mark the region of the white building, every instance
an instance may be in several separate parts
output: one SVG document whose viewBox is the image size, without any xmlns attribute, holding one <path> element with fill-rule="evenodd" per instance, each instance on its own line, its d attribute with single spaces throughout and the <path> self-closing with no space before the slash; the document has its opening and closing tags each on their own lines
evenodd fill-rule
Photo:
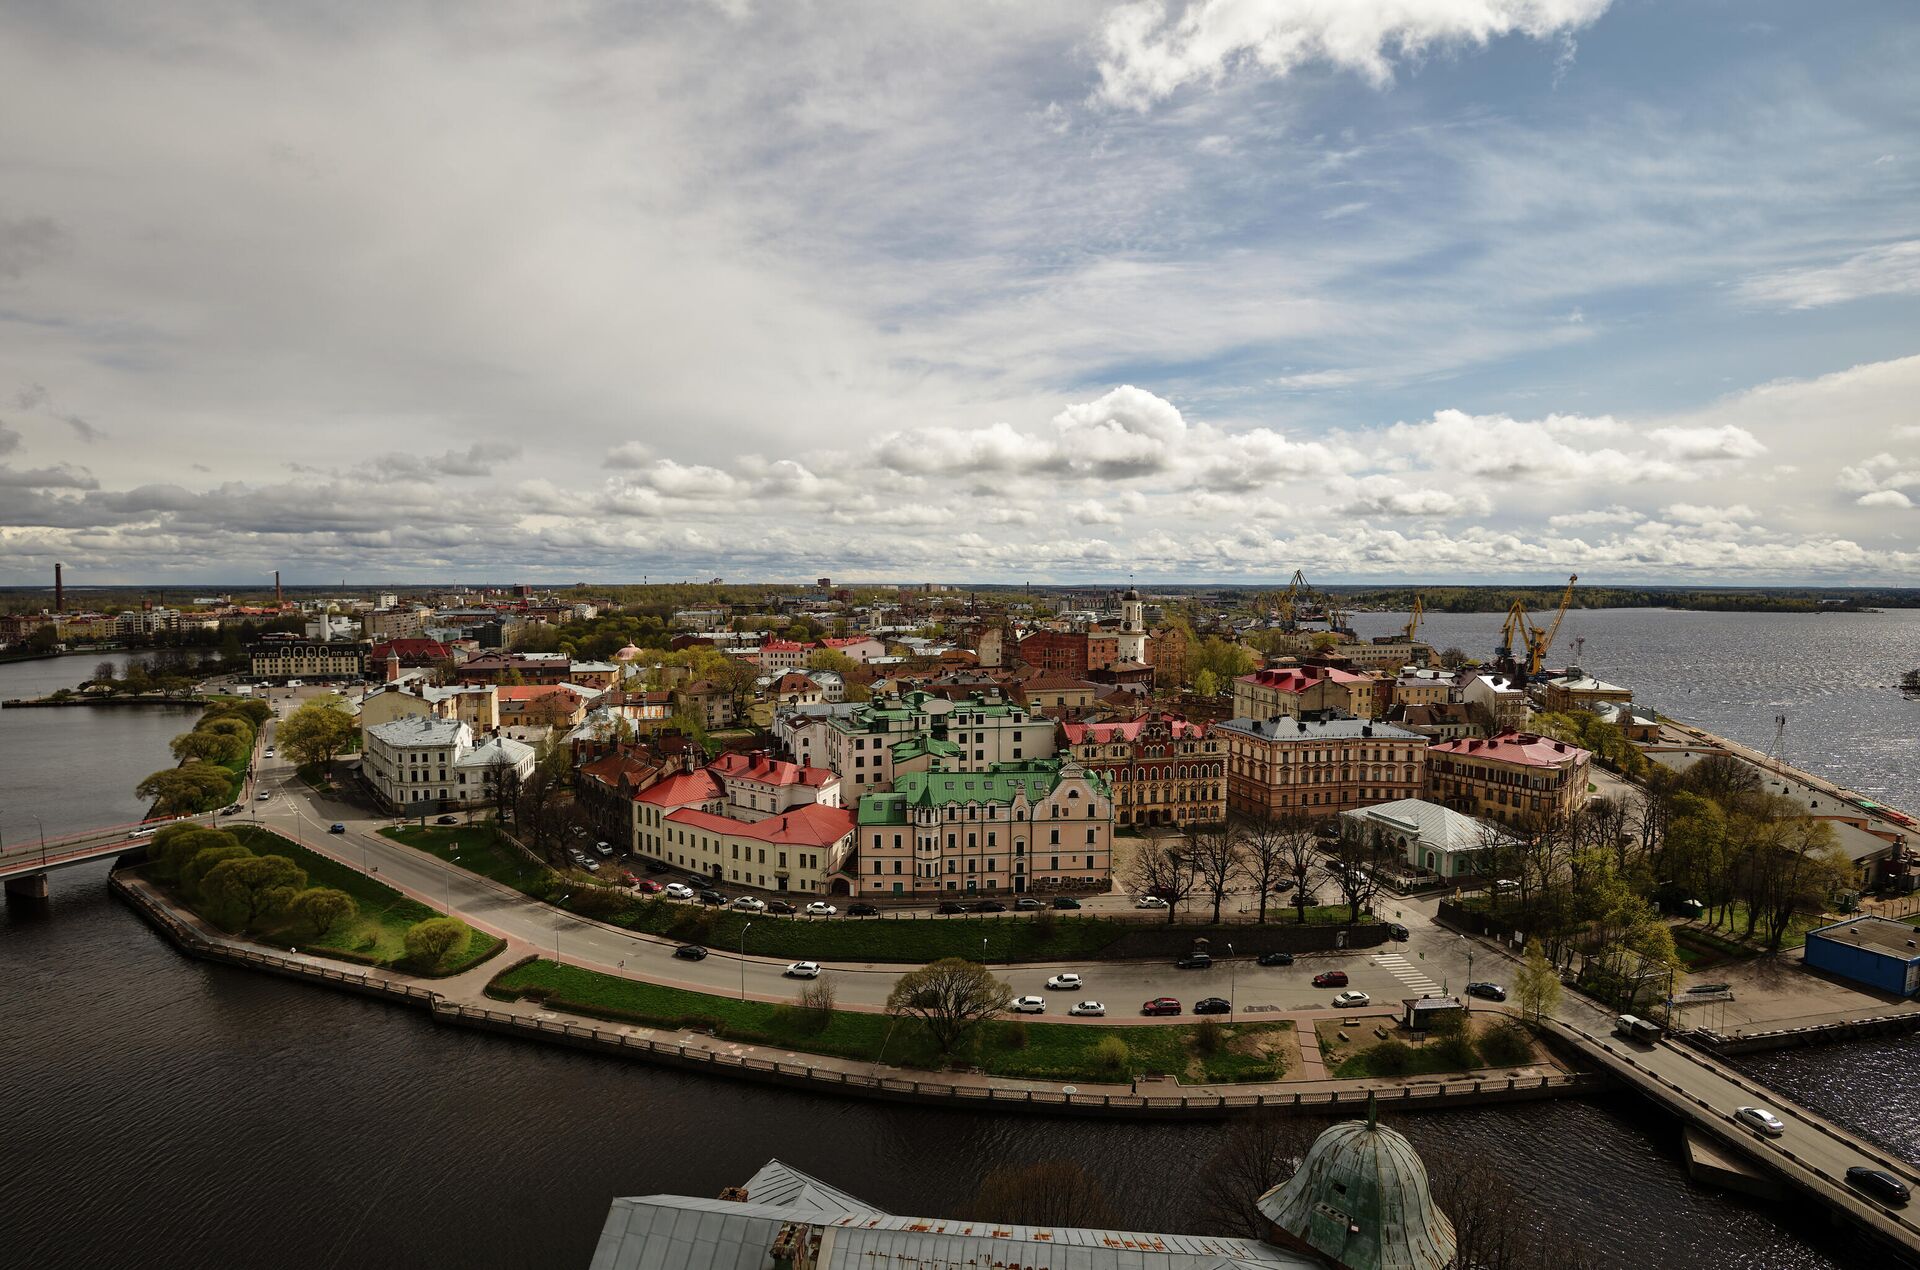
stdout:
<svg viewBox="0 0 1920 1270">
<path fill-rule="evenodd" d="M 522 779 L 531 774 L 536 756 L 531 746 L 499 736 L 475 746 L 472 730 L 465 721 L 427 716 L 405 716 L 365 728 L 361 774 L 385 802 L 413 814 L 450 806 L 473 805 L 490 801 L 497 795 L 499 779 L 509 770 Z"/>
<path fill-rule="evenodd" d="M 1492 868 L 1491 852 L 1509 837 L 1502 829 L 1424 799 L 1403 799 L 1339 813 L 1341 839 L 1377 850 L 1385 849 L 1404 859 L 1410 868 L 1449 879 L 1486 873 Z"/>
<path fill-rule="evenodd" d="M 1517 679 L 1501 674 L 1474 674 L 1465 684 L 1459 699 L 1469 705 L 1481 705 L 1493 715 L 1495 734 L 1524 729 L 1530 713 L 1530 705 L 1526 692 Z"/>
</svg>

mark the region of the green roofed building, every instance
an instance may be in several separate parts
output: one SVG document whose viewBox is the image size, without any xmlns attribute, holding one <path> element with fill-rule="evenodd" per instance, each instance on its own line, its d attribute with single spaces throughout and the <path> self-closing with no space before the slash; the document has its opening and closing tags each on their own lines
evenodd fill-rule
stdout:
<svg viewBox="0 0 1920 1270">
<path fill-rule="evenodd" d="M 931 750 L 913 756 L 928 763 L 926 770 L 897 773 L 891 791 L 862 795 L 855 820 L 860 896 L 1021 894 L 1033 891 L 1106 890 L 1110 882 L 1113 796 L 1105 777 L 1071 760 L 1040 759 L 993 764 L 981 771 L 955 770 Z"/>
<path fill-rule="evenodd" d="M 869 703 L 797 725 L 790 744 L 796 756 L 822 763 L 841 777 L 849 793 L 886 788 L 900 771 L 924 771 L 936 760 L 949 770 L 979 772 L 1000 764 L 1052 758 L 1057 750 L 1054 723 L 1001 696 L 996 689 L 955 700 L 916 691 L 890 703 Z"/>
</svg>

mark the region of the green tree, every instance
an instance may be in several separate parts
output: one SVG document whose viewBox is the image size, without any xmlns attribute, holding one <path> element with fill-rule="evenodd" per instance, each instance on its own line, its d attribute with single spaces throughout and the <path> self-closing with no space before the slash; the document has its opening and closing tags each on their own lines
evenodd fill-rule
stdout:
<svg viewBox="0 0 1920 1270">
<path fill-rule="evenodd" d="M 885 1007 L 889 1015 L 914 1019 L 922 1025 L 942 1055 L 950 1055 L 974 1029 L 1006 1007 L 1013 989 L 980 965 L 957 958 L 945 958 L 901 975 L 891 990 Z"/>
<path fill-rule="evenodd" d="M 197 852 L 183 864 L 180 870 L 180 886 L 189 897 L 199 898 L 204 878 L 214 869 L 228 861 L 250 858 L 253 854 L 249 848 L 237 843 L 206 848 Z"/>
<path fill-rule="evenodd" d="M 810 669 L 833 671 L 845 676 L 856 671 L 859 664 L 850 657 L 834 649 L 822 648 L 810 654 L 807 664 Z"/>
<path fill-rule="evenodd" d="M 357 731 L 355 720 L 346 710 L 341 698 L 331 696 L 308 701 L 295 710 L 277 727 L 276 743 L 301 765 L 326 764 L 351 745 Z"/>
<path fill-rule="evenodd" d="M 197 730 L 176 736 L 170 743 L 170 751 L 177 760 L 222 764 L 237 756 L 235 742 L 231 736 L 204 730 Z"/>
<path fill-rule="evenodd" d="M 1561 994 L 1561 984 L 1558 974 L 1548 960 L 1538 938 L 1530 938 L 1526 944 L 1524 961 L 1515 974 L 1515 997 L 1522 1014 L 1537 1024 L 1558 1006 Z"/>
<path fill-rule="evenodd" d="M 300 892 L 291 902 L 289 911 L 306 923 L 316 938 L 323 938 L 335 927 L 354 920 L 358 914 L 358 905 L 351 895 L 335 888 L 313 887 Z"/>
<path fill-rule="evenodd" d="M 206 873 L 199 886 L 203 899 L 218 911 L 236 917 L 241 929 L 251 929 L 262 917 L 283 911 L 306 885 L 306 873 L 286 857 L 275 855 L 230 858 L 221 862 Z"/>
<path fill-rule="evenodd" d="M 1203 667 L 1195 675 L 1193 681 L 1193 690 L 1196 695 L 1205 698 L 1211 698 L 1220 692 L 1220 679 L 1212 669 Z"/>
<path fill-rule="evenodd" d="M 404 936 L 404 944 L 408 958 L 418 966 L 425 969 L 437 968 L 450 953 L 465 946 L 469 933 L 468 925 L 456 918 L 443 916 L 425 919 L 409 927 Z"/>
<path fill-rule="evenodd" d="M 221 805 L 231 793 L 232 775 L 225 769 L 199 760 L 150 774 L 136 786 L 136 794 L 142 798 L 152 800 L 156 814 L 175 815 L 210 810 Z"/>
<path fill-rule="evenodd" d="M 156 873 L 166 880 L 179 880 L 186 864 L 203 850 L 241 845 L 232 834 L 191 823 L 183 822 L 161 829 L 148 844 L 148 857 Z"/>
</svg>

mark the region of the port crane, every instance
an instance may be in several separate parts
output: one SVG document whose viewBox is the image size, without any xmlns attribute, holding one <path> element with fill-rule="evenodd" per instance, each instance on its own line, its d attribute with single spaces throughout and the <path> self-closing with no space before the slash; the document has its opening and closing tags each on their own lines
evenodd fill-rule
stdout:
<svg viewBox="0 0 1920 1270">
<path fill-rule="evenodd" d="M 1409 621 L 1404 629 L 1404 637 L 1409 643 L 1417 641 L 1419 627 L 1424 615 L 1423 597 L 1417 591 L 1411 608 Z"/>
<path fill-rule="evenodd" d="M 1516 598 L 1510 607 L 1502 627 L 1502 643 L 1496 650 L 1498 658 L 1504 663 L 1516 663 L 1515 646 L 1519 646 L 1526 654 L 1526 674 L 1530 677 L 1539 673 L 1571 601 L 1578 575 L 1571 575 L 1550 624 L 1543 628 L 1535 623 L 1527 613 L 1523 600 Z"/>
</svg>

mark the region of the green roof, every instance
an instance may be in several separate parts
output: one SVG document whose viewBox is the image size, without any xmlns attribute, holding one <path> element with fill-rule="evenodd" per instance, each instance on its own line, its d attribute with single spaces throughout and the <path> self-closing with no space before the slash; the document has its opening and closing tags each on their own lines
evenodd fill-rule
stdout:
<svg viewBox="0 0 1920 1270">
<path fill-rule="evenodd" d="M 940 770 L 895 775 L 893 792 L 866 795 L 860 799 L 857 819 L 860 824 L 903 823 L 909 807 L 940 807 L 952 803 L 1013 803 L 1020 795 L 1035 803 L 1048 795 L 1058 781 L 1061 764 L 1056 760 L 1030 760 L 1021 762 L 992 765 L 989 771 L 968 773 Z"/>
<path fill-rule="evenodd" d="M 908 761 L 923 754 L 958 757 L 963 753 L 961 747 L 946 740 L 919 735 L 895 743 L 891 748 L 892 760 L 897 763 Z"/>
</svg>

